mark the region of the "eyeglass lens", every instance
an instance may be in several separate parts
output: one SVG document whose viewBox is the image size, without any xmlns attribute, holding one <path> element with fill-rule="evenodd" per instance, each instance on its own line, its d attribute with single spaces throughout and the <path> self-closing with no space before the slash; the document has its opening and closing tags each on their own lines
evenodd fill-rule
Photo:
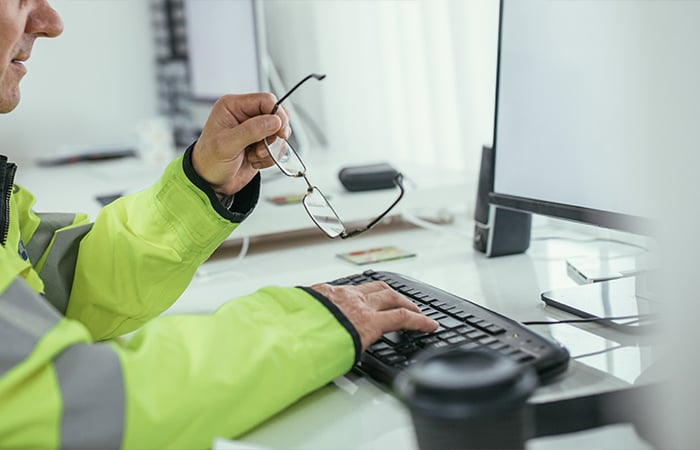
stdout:
<svg viewBox="0 0 700 450">
<path fill-rule="evenodd" d="M 334 238 L 339 236 L 345 232 L 345 226 L 335 212 L 324 195 L 316 187 L 311 187 L 304 198 L 303 203 L 306 210 L 309 215 L 319 228 L 330 237 Z"/>
<path fill-rule="evenodd" d="M 288 176 L 299 177 L 304 175 L 306 171 L 306 168 L 296 152 L 286 140 L 278 137 L 270 143 L 266 138 L 265 143 L 270 155 L 277 166 Z"/>
<path fill-rule="evenodd" d="M 309 187 L 303 200 L 303 204 L 307 212 L 316 225 L 325 233 L 330 237 L 334 238 L 339 236 L 346 231 L 344 225 L 329 203 L 327 199 L 319 189 L 311 185 L 307 179 L 306 182 Z M 277 138 L 269 144 L 265 139 L 266 146 L 271 156 L 276 164 L 286 175 L 294 177 L 305 177 L 306 170 L 305 165 L 291 145 L 285 139 Z"/>
</svg>

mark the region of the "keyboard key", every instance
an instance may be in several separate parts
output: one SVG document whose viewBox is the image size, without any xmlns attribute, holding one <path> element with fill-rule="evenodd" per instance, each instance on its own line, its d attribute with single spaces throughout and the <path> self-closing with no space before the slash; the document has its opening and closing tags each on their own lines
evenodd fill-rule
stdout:
<svg viewBox="0 0 700 450">
<path fill-rule="evenodd" d="M 384 339 L 390 343 L 395 345 L 401 342 L 405 339 L 403 335 L 400 332 L 396 331 L 391 331 L 393 332 L 386 333 L 383 335 L 383 339 Z"/>
<path fill-rule="evenodd" d="M 465 335 L 468 333 L 476 330 L 475 328 L 467 325 L 463 325 L 455 329 L 455 331 L 461 334 Z"/>
<path fill-rule="evenodd" d="M 403 293 L 403 294 L 411 296 L 411 295 L 416 294 L 419 292 L 414 289 L 406 287 L 399 289 L 399 292 Z"/>
<path fill-rule="evenodd" d="M 438 335 L 440 339 L 447 340 L 447 339 L 458 335 L 456 332 L 452 331 L 445 331 L 447 332 L 443 332 Z"/>
<path fill-rule="evenodd" d="M 386 349 L 391 347 L 390 345 L 384 342 L 380 341 L 378 341 L 370 346 L 367 350 L 373 351 L 377 351 Z"/>
<path fill-rule="evenodd" d="M 487 327 L 487 331 L 494 335 L 500 334 L 505 332 L 506 330 L 503 328 L 499 326 L 492 324 Z"/>
<path fill-rule="evenodd" d="M 488 336 L 478 340 L 483 345 L 487 345 L 491 344 L 495 342 L 499 342 L 498 339 L 495 338 L 490 336 Z"/>
<path fill-rule="evenodd" d="M 483 324 L 487 323 L 482 319 L 478 317 L 472 317 L 467 319 L 466 318 L 466 322 L 471 325 L 477 327 L 482 328 L 482 324 Z"/>
<path fill-rule="evenodd" d="M 452 317 L 444 316 L 445 317 L 438 319 L 434 319 L 436 320 L 443 326 L 447 328 L 455 328 L 463 325 L 463 322 L 460 321 Z"/>
<path fill-rule="evenodd" d="M 427 336 L 419 338 L 417 341 L 419 345 L 424 347 L 431 344 L 435 343 L 439 341 L 438 337 L 434 335 L 427 335 Z"/>
<path fill-rule="evenodd" d="M 532 355 L 527 353 L 520 350 L 516 351 L 518 352 L 511 354 L 513 355 L 509 355 L 518 362 L 522 363 L 531 361 L 535 359 L 536 358 Z"/>
<path fill-rule="evenodd" d="M 498 341 L 495 342 L 490 344 L 488 347 L 494 350 L 500 350 L 508 346 L 505 343 Z"/>
<path fill-rule="evenodd" d="M 418 346 L 415 342 L 411 341 L 406 341 L 399 344 L 395 347 L 396 352 L 402 355 L 406 356 L 410 356 L 418 350 Z"/>
<path fill-rule="evenodd" d="M 466 334 L 467 337 L 471 339 L 479 339 L 479 338 L 487 336 L 487 334 L 482 331 L 478 330 L 476 330 Z"/>
<path fill-rule="evenodd" d="M 422 331 L 409 330 L 405 330 L 401 333 L 405 336 L 404 337 L 410 340 L 415 340 L 424 336 L 429 336 L 430 334 L 422 332 Z"/>
<path fill-rule="evenodd" d="M 465 350 L 469 350 L 476 349 L 480 347 L 476 342 L 471 341 L 458 346 L 461 348 Z"/>
<path fill-rule="evenodd" d="M 395 355 L 384 358 L 382 360 L 391 365 L 393 365 L 401 363 L 407 361 L 407 358 L 404 356 L 398 355 Z"/>
<path fill-rule="evenodd" d="M 519 352 L 519 350 L 507 345 L 505 347 L 499 350 L 499 352 L 505 354 L 503 355 L 509 356 Z"/>
</svg>

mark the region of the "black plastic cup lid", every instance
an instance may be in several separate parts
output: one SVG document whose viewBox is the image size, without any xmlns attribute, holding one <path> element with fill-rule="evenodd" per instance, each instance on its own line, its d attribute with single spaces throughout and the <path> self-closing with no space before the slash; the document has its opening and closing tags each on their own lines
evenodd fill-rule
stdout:
<svg viewBox="0 0 700 450">
<path fill-rule="evenodd" d="M 419 357 L 416 363 L 398 376 L 394 383 L 394 388 L 398 396 L 415 412 L 446 418 L 456 418 L 461 419 L 498 413 L 516 409 L 523 405 L 538 384 L 537 377 L 530 366 L 522 366 L 500 353 L 477 350 L 466 350 L 458 347 L 434 352 L 427 352 Z"/>
</svg>

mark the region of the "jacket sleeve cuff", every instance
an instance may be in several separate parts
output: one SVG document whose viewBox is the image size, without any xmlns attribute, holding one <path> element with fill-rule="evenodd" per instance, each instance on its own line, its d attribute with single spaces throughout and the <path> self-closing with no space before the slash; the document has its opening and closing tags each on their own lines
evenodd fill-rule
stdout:
<svg viewBox="0 0 700 450">
<path fill-rule="evenodd" d="M 246 219 L 253 211 L 259 200 L 260 186 L 261 177 L 259 173 L 240 191 L 234 195 L 233 201 L 228 208 L 220 201 L 216 193 L 209 183 L 204 180 L 194 169 L 192 162 L 192 153 L 195 143 L 193 143 L 186 151 L 183 157 L 183 169 L 188 179 L 203 192 L 207 195 L 214 210 L 223 217 L 235 223 L 239 223 Z"/>
<path fill-rule="evenodd" d="M 298 288 L 303 290 L 314 298 L 327 308 L 340 324 L 345 328 L 352 338 L 355 352 L 355 357 L 353 365 L 357 364 L 359 362 L 362 352 L 361 340 L 358 331 L 350 321 L 335 304 L 326 297 L 318 292 L 308 287 L 298 286 Z"/>
</svg>

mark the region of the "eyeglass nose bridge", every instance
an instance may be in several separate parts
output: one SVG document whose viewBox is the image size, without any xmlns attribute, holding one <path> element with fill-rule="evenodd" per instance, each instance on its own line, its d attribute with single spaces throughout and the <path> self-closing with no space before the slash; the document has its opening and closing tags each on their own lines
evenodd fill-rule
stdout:
<svg viewBox="0 0 700 450">
<path fill-rule="evenodd" d="M 314 185 L 312 185 L 306 173 L 305 172 L 303 173 L 299 172 L 297 176 L 299 178 L 303 178 L 307 186 L 307 195 L 311 194 L 314 190 L 315 189 L 316 189 Z"/>
</svg>

